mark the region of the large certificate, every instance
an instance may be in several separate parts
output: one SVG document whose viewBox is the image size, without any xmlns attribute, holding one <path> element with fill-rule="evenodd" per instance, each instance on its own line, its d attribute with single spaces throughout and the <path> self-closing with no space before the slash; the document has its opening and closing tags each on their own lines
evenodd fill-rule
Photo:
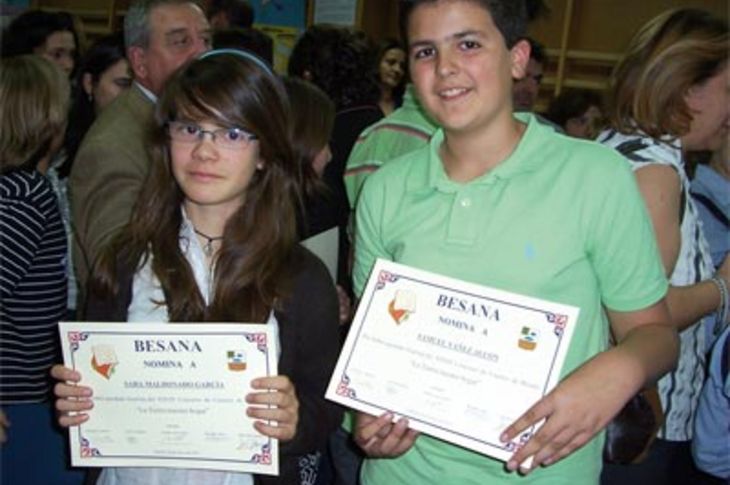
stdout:
<svg viewBox="0 0 730 485">
<path fill-rule="evenodd" d="M 245 396 L 252 391 L 250 384 L 253 378 L 277 375 L 277 342 L 271 326 L 254 324 L 134 324 L 75 322 L 61 322 L 59 326 L 65 365 L 82 373 L 81 384 L 92 388 L 94 407 L 88 412 L 89 420 L 69 430 L 73 466 L 104 466 L 166 467 L 223 470 L 278 475 L 278 441 L 259 434 L 253 427 L 253 419 L 246 416 Z"/>
<path fill-rule="evenodd" d="M 578 316 L 577 308 L 472 284 L 378 259 L 374 267 L 326 393 L 327 398 L 349 407 L 375 415 L 388 411 L 409 418 L 410 427 L 444 440 L 505 461 L 533 435 L 542 423 L 531 427 L 511 442 L 503 443 L 498 439 L 503 430 L 556 385 Z"/>
</svg>

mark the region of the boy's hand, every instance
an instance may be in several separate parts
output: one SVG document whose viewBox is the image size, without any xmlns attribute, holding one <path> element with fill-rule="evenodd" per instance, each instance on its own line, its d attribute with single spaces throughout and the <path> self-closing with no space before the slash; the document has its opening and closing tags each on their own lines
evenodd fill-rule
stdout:
<svg viewBox="0 0 730 485">
<path fill-rule="evenodd" d="M 355 441 L 369 457 L 378 458 L 394 458 L 407 452 L 413 445 L 418 435 L 417 431 L 408 428 L 408 422 L 407 418 L 401 418 L 396 424 L 391 423 L 394 414 L 387 412 L 377 417 L 358 411 L 356 419 Z"/>
<path fill-rule="evenodd" d="M 517 451 L 508 462 L 507 468 L 512 471 L 517 470 L 528 457 L 533 456 L 532 467 L 520 469 L 523 473 L 528 473 L 540 465 L 546 466 L 554 463 L 567 456 L 584 445 L 606 426 L 625 404 L 637 391 L 631 379 L 615 379 L 623 368 L 619 363 L 620 359 L 608 352 L 604 352 L 581 367 L 563 381 L 551 392 L 540 400 L 505 430 L 500 439 L 505 442 L 512 440 L 529 427 L 545 419 L 547 420 L 535 435 L 531 437 L 524 447 Z"/>
</svg>

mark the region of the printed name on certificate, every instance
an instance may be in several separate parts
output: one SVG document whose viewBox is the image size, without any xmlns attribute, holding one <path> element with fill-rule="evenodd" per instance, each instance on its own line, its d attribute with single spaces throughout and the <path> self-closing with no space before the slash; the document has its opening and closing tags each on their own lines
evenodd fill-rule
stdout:
<svg viewBox="0 0 730 485">
<path fill-rule="evenodd" d="M 373 269 L 327 390 L 326 397 L 341 404 L 376 416 L 389 411 L 409 419 L 410 427 L 439 438 L 505 461 L 539 429 L 540 424 L 531 427 L 511 442 L 503 443 L 498 438 L 506 428 L 557 384 L 578 316 L 578 308 L 464 282 L 379 259 Z"/>
</svg>

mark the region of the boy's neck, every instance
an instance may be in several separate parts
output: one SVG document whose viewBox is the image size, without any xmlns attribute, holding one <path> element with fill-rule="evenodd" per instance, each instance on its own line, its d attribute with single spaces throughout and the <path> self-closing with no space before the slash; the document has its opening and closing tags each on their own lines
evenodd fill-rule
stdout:
<svg viewBox="0 0 730 485">
<path fill-rule="evenodd" d="M 500 126 L 487 132 L 483 130 L 479 133 L 446 132 L 443 143 L 440 149 L 440 154 L 446 173 L 451 180 L 460 183 L 467 183 L 489 172 L 509 157 L 518 145 L 526 129 L 526 125 L 522 123 L 510 115 L 510 122 L 504 123 Z"/>
</svg>

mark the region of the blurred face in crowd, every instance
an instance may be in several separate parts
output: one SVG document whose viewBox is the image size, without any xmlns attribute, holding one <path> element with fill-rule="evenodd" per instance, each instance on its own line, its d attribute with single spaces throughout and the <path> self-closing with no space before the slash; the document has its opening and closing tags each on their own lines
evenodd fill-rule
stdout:
<svg viewBox="0 0 730 485">
<path fill-rule="evenodd" d="M 122 59 L 103 71 L 98 80 L 95 84 L 90 73 L 85 73 L 82 79 L 84 91 L 93 99 L 96 115 L 119 95 L 122 91 L 126 89 L 131 85 L 132 79 L 128 61 L 126 59 Z"/>
<path fill-rule="evenodd" d="M 568 119 L 565 123 L 564 129 L 567 135 L 579 138 L 592 139 L 598 134 L 602 118 L 602 112 L 597 106 L 590 106 L 582 115 Z"/>
<path fill-rule="evenodd" d="M 77 47 L 72 32 L 68 31 L 57 31 L 50 34 L 46 39 L 45 43 L 34 50 L 34 53 L 41 56 L 54 63 L 70 76 L 75 66 L 74 59 Z"/>
<path fill-rule="evenodd" d="M 728 128 L 730 127 L 729 115 L 730 107 L 730 67 L 726 66 L 719 73 L 699 84 L 692 87 L 685 96 L 685 101 L 693 118 L 688 132 L 681 137 L 683 149 L 688 150 L 718 150 L 722 143 L 727 143 Z"/>
<path fill-rule="evenodd" d="M 200 8 L 192 4 L 176 4 L 160 5 L 152 9 L 149 16 L 149 25 L 150 33 L 149 44 L 146 49 L 139 47 L 131 47 L 128 52 L 136 80 L 145 87 L 156 94 L 160 94 L 168 78 L 183 64 L 187 61 L 210 49 L 211 41 L 211 32 L 207 19 Z"/>
<path fill-rule="evenodd" d="M 396 47 L 387 50 L 382 56 L 379 67 L 379 74 L 381 82 L 385 85 L 391 88 L 397 87 L 402 81 L 405 71 L 405 63 L 406 55 L 404 50 Z"/>
<path fill-rule="evenodd" d="M 527 65 L 526 75 L 520 79 L 515 80 L 513 88 L 513 103 L 515 111 L 532 111 L 539 95 L 539 90 L 543 75 L 543 65 L 531 57 Z"/>
</svg>

